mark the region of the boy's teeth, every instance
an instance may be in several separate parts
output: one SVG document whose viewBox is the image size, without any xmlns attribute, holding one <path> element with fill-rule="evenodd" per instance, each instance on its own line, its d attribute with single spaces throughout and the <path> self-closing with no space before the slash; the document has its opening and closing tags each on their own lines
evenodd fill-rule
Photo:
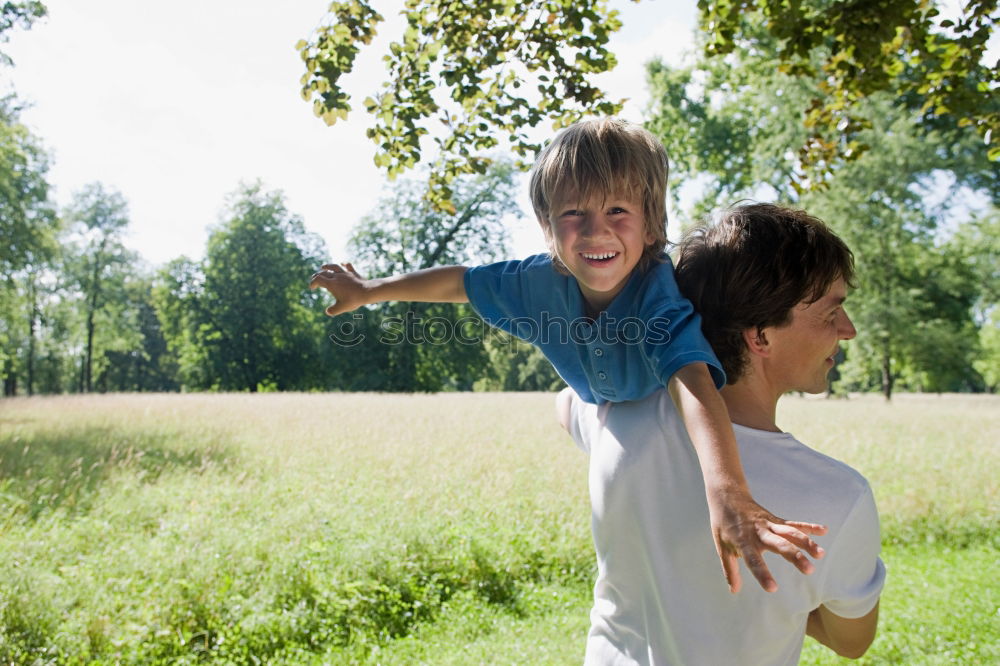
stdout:
<svg viewBox="0 0 1000 666">
<path fill-rule="evenodd" d="M 604 253 L 582 253 L 583 256 L 588 259 L 596 259 L 598 260 L 609 259 L 615 256 L 618 253 L 612 252 L 608 252 Z"/>
</svg>

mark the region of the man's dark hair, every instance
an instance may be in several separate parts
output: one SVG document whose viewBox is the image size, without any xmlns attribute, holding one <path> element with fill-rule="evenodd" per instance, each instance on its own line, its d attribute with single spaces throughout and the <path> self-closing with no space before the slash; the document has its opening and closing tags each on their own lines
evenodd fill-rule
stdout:
<svg viewBox="0 0 1000 666">
<path fill-rule="evenodd" d="M 742 377 L 749 363 L 742 331 L 786 325 L 790 320 L 792 309 L 801 302 L 813 302 L 821 298 L 835 281 L 841 277 L 852 287 L 854 279 L 854 262 L 852 252 L 822 221 L 802 211 L 772 204 L 753 203 L 735 206 L 725 211 L 716 223 L 698 228 L 686 235 L 679 245 L 676 274 L 681 293 L 689 299 L 702 318 L 702 330 L 719 359 L 730 383 Z"/>
</svg>

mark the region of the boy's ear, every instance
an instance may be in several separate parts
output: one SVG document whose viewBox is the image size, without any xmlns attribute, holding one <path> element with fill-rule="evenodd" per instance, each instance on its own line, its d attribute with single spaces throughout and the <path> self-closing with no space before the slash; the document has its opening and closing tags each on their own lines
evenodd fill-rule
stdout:
<svg viewBox="0 0 1000 666">
<path fill-rule="evenodd" d="M 751 327 L 743 330 L 743 338 L 748 350 L 750 354 L 765 357 L 770 356 L 770 346 L 763 329 L 755 327 Z"/>
<path fill-rule="evenodd" d="M 552 235 L 551 225 L 550 221 L 546 218 L 538 217 L 537 220 L 542 230 L 547 244 L 551 247 Z"/>
</svg>

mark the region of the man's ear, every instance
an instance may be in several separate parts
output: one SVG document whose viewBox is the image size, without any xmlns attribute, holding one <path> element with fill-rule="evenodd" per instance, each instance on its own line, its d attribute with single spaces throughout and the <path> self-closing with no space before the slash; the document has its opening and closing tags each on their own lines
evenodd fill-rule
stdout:
<svg viewBox="0 0 1000 666">
<path fill-rule="evenodd" d="M 765 357 L 770 356 L 770 347 L 764 329 L 757 327 L 743 329 L 743 338 L 749 352 L 754 355 Z"/>
</svg>

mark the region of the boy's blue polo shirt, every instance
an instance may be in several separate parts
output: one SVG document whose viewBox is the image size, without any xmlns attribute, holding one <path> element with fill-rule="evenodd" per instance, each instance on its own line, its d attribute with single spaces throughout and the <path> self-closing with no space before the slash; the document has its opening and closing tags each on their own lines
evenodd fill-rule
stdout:
<svg viewBox="0 0 1000 666">
<path fill-rule="evenodd" d="M 470 303 L 487 323 L 538 346 L 564 380 L 584 400 L 591 403 L 620 402 L 641 399 L 666 385 L 672 375 L 685 364 L 706 362 L 718 388 L 725 384 L 725 373 L 700 329 L 700 319 L 690 302 L 681 295 L 674 279 L 673 268 L 667 256 L 645 272 L 634 271 L 621 291 L 596 320 L 585 316 L 585 304 L 575 277 L 556 272 L 549 255 L 535 255 L 523 260 L 507 261 L 470 268 L 464 275 L 464 284 Z"/>
</svg>

